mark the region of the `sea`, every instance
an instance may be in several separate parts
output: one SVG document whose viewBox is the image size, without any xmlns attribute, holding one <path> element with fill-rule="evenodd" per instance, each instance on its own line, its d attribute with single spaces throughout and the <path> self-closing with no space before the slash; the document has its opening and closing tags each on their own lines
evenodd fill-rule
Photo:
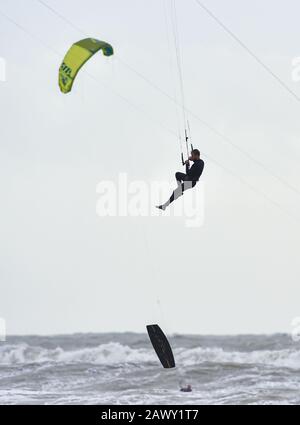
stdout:
<svg viewBox="0 0 300 425">
<path fill-rule="evenodd" d="M 300 403 L 300 343 L 294 341 L 290 335 L 281 334 L 269 335 L 215 336 L 174 335 L 169 338 L 174 351 L 177 367 L 171 370 L 163 369 L 152 347 L 146 334 L 124 333 L 108 333 L 106 334 L 82 334 L 51 336 L 8 336 L 6 342 L 0 342 L 0 405 L 188 405 L 296 405 Z M 193 391 L 189 393 L 180 392 L 180 387 L 188 384 L 192 386 Z"/>
</svg>

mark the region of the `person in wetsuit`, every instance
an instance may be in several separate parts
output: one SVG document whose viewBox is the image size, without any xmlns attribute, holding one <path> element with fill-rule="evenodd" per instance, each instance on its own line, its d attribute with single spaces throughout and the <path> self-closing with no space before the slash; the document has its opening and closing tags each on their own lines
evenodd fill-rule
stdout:
<svg viewBox="0 0 300 425">
<path fill-rule="evenodd" d="M 186 385 L 185 387 L 181 387 L 180 390 L 182 392 L 192 392 L 192 388 L 190 384 Z"/>
<path fill-rule="evenodd" d="M 179 172 L 176 173 L 175 176 L 177 183 L 177 188 L 172 194 L 169 200 L 165 203 L 157 207 L 158 209 L 165 210 L 172 202 L 182 196 L 185 191 L 194 187 L 197 183 L 199 179 L 202 174 L 204 167 L 204 161 L 200 157 L 200 152 L 198 149 L 194 149 L 191 154 L 191 157 L 185 162 L 186 168 L 186 174 Z M 190 162 L 191 160 L 194 164 L 190 168 Z"/>
</svg>

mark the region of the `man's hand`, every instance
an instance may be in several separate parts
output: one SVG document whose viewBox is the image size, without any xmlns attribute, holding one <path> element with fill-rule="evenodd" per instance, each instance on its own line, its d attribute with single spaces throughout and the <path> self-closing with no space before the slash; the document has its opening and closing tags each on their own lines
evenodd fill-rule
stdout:
<svg viewBox="0 0 300 425">
<path fill-rule="evenodd" d="M 184 162 L 186 163 L 184 164 L 189 166 L 190 164 L 190 162 L 191 161 L 187 160 Z"/>
</svg>

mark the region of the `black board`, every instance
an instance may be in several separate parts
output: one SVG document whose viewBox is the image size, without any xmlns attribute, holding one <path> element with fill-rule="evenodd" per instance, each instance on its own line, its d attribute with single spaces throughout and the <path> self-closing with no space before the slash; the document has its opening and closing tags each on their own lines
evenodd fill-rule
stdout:
<svg viewBox="0 0 300 425">
<path fill-rule="evenodd" d="M 175 368 L 175 363 L 174 356 L 170 345 L 165 335 L 161 329 L 157 324 L 152 325 L 147 325 L 147 329 L 150 340 L 157 355 L 160 361 L 164 368 Z"/>
</svg>

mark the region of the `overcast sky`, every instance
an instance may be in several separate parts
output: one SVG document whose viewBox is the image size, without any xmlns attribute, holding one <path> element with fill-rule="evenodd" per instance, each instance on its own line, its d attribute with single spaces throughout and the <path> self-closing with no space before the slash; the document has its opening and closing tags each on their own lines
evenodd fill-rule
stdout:
<svg viewBox="0 0 300 425">
<path fill-rule="evenodd" d="M 1 90 L 0 163 L 1 216 L 0 229 L 0 317 L 5 318 L 9 334 L 45 334 L 77 332 L 144 331 L 147 323 L 159 322 L 168 332 L 218 334 L 289 332 L 291 320 L 300 315 L 299 225 L 300 199 L 299 159 L 300 102 L 260 65 L 193 0 L 177 0 L 178 19 L 186 99 L 195 147 L 200 147 L 206 165 L 201 184 L 195 189 L 201 195 L 205 216 L 202 227 L 187 227 L 186 217 L 165 216 L 152 210 L 148 217 L 99 217 L 96 212 L 99 195 L 96 187 L 103 181 L 118 182 L 119 173 L 126 173 L 128 181 L 167 181 L 173 188 L 175 171 L 182 171 L 179 145 L 175 135 L 178 121 L 174 104 L 160 89 L 172 97 L 176 88 L 176 68 L 172 59 L 169 0 L 44 0 L 57 14 L 36 0 L 0 0 L 0 24 Z M 300 55 L 299 1 L 295 0 L 204 0 L 207 7 L 296 94 L 300 95 L 300 83 L 292 79 L 292 60 Z M 57 84 L 59 66 L 68 47 L 86 35 L 110 42 L 115 48 L 115 58 L 94 57 L 79 74 L 72 93 L 63 96 Z"/>
</svg>

